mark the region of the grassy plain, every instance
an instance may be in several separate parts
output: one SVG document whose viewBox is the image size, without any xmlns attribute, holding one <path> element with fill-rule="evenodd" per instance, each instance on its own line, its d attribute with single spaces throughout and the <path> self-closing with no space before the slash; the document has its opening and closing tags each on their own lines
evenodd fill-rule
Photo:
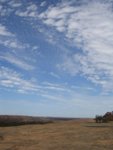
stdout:
<svg viewBox="0 0 113 150">
<path fill-rule="evenodd" d="M 113 150 L 113 123 L 102 124 L 98 124 L 91 122 L 87 120 L 81 121 L 76 121 L 72 120 L 74 121 L 58 121 L 54 123 L 47 124 L 41 125 L 25 125 L 21 126 L 5 127 L 0 127 L 0 150 Z"/>
</svg>

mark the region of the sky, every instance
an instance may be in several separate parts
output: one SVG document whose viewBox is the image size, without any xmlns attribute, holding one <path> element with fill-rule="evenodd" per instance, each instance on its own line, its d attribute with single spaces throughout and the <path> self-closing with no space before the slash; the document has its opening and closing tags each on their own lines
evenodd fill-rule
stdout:
<svg viewBox="0 0 113 150">
<path fill-rule="evenodd" d="M 17 115 L 43 116 L 64 117 L 94 117 L 98 114 L 102 114 L 113 110 L 113 0 L 44 0 L 0 0 L 0 114 Z"/>
</svg>

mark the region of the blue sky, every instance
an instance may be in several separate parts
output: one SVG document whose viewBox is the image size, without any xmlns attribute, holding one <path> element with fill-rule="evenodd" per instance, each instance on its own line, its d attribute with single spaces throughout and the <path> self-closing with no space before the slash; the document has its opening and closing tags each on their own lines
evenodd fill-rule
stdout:
<svg viewBox="0 0 113 150">
<path fill-rule="evenodd" d="M 113 0 L 73 0 L 69 1 L 65 0 L 15 0 L 0 0 L 0 114 L 26 115 L 41 116 L 77 117 L 93 117 L 97 114 L 103 114 L 107 111 L 113 111 L 113 7 L 112 9 Z"/>
</svg>

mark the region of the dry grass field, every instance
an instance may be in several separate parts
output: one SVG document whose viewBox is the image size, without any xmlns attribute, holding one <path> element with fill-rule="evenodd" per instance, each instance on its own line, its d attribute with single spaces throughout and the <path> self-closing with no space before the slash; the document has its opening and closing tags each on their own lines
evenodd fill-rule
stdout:
<svg viewBox="0 0 113 150">
<path fill-rule="evenodd" d="M 0 150 L 113 150 L 113 123 L 101 124 L 97 124 L 92 122 L 88 122 L 87 120 L 85 121 L 58 121 L 54 123 L 47 124 L 41 125 L 28 125 L 9 127 L 0 127 Z"/>
</svg>

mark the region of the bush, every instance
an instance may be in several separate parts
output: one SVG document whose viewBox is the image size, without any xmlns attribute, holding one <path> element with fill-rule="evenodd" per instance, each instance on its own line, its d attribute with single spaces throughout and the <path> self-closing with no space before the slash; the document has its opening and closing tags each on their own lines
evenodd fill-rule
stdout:
<svg viewBox="0 0 113 150">
<path fill-rule="evenodd" d="M 103 121 L 101 122 L 106 123 L 110 122 L 109 121 L 109 119 L 108 118 L 104 118 L 103 116 Z"/>
<path fill-rule="evenodd" d="M 98 115 L 96 115 L 95 119 L 96 123 L 102 123 L 103 121 L 103 117 Z"/>
</svg>

